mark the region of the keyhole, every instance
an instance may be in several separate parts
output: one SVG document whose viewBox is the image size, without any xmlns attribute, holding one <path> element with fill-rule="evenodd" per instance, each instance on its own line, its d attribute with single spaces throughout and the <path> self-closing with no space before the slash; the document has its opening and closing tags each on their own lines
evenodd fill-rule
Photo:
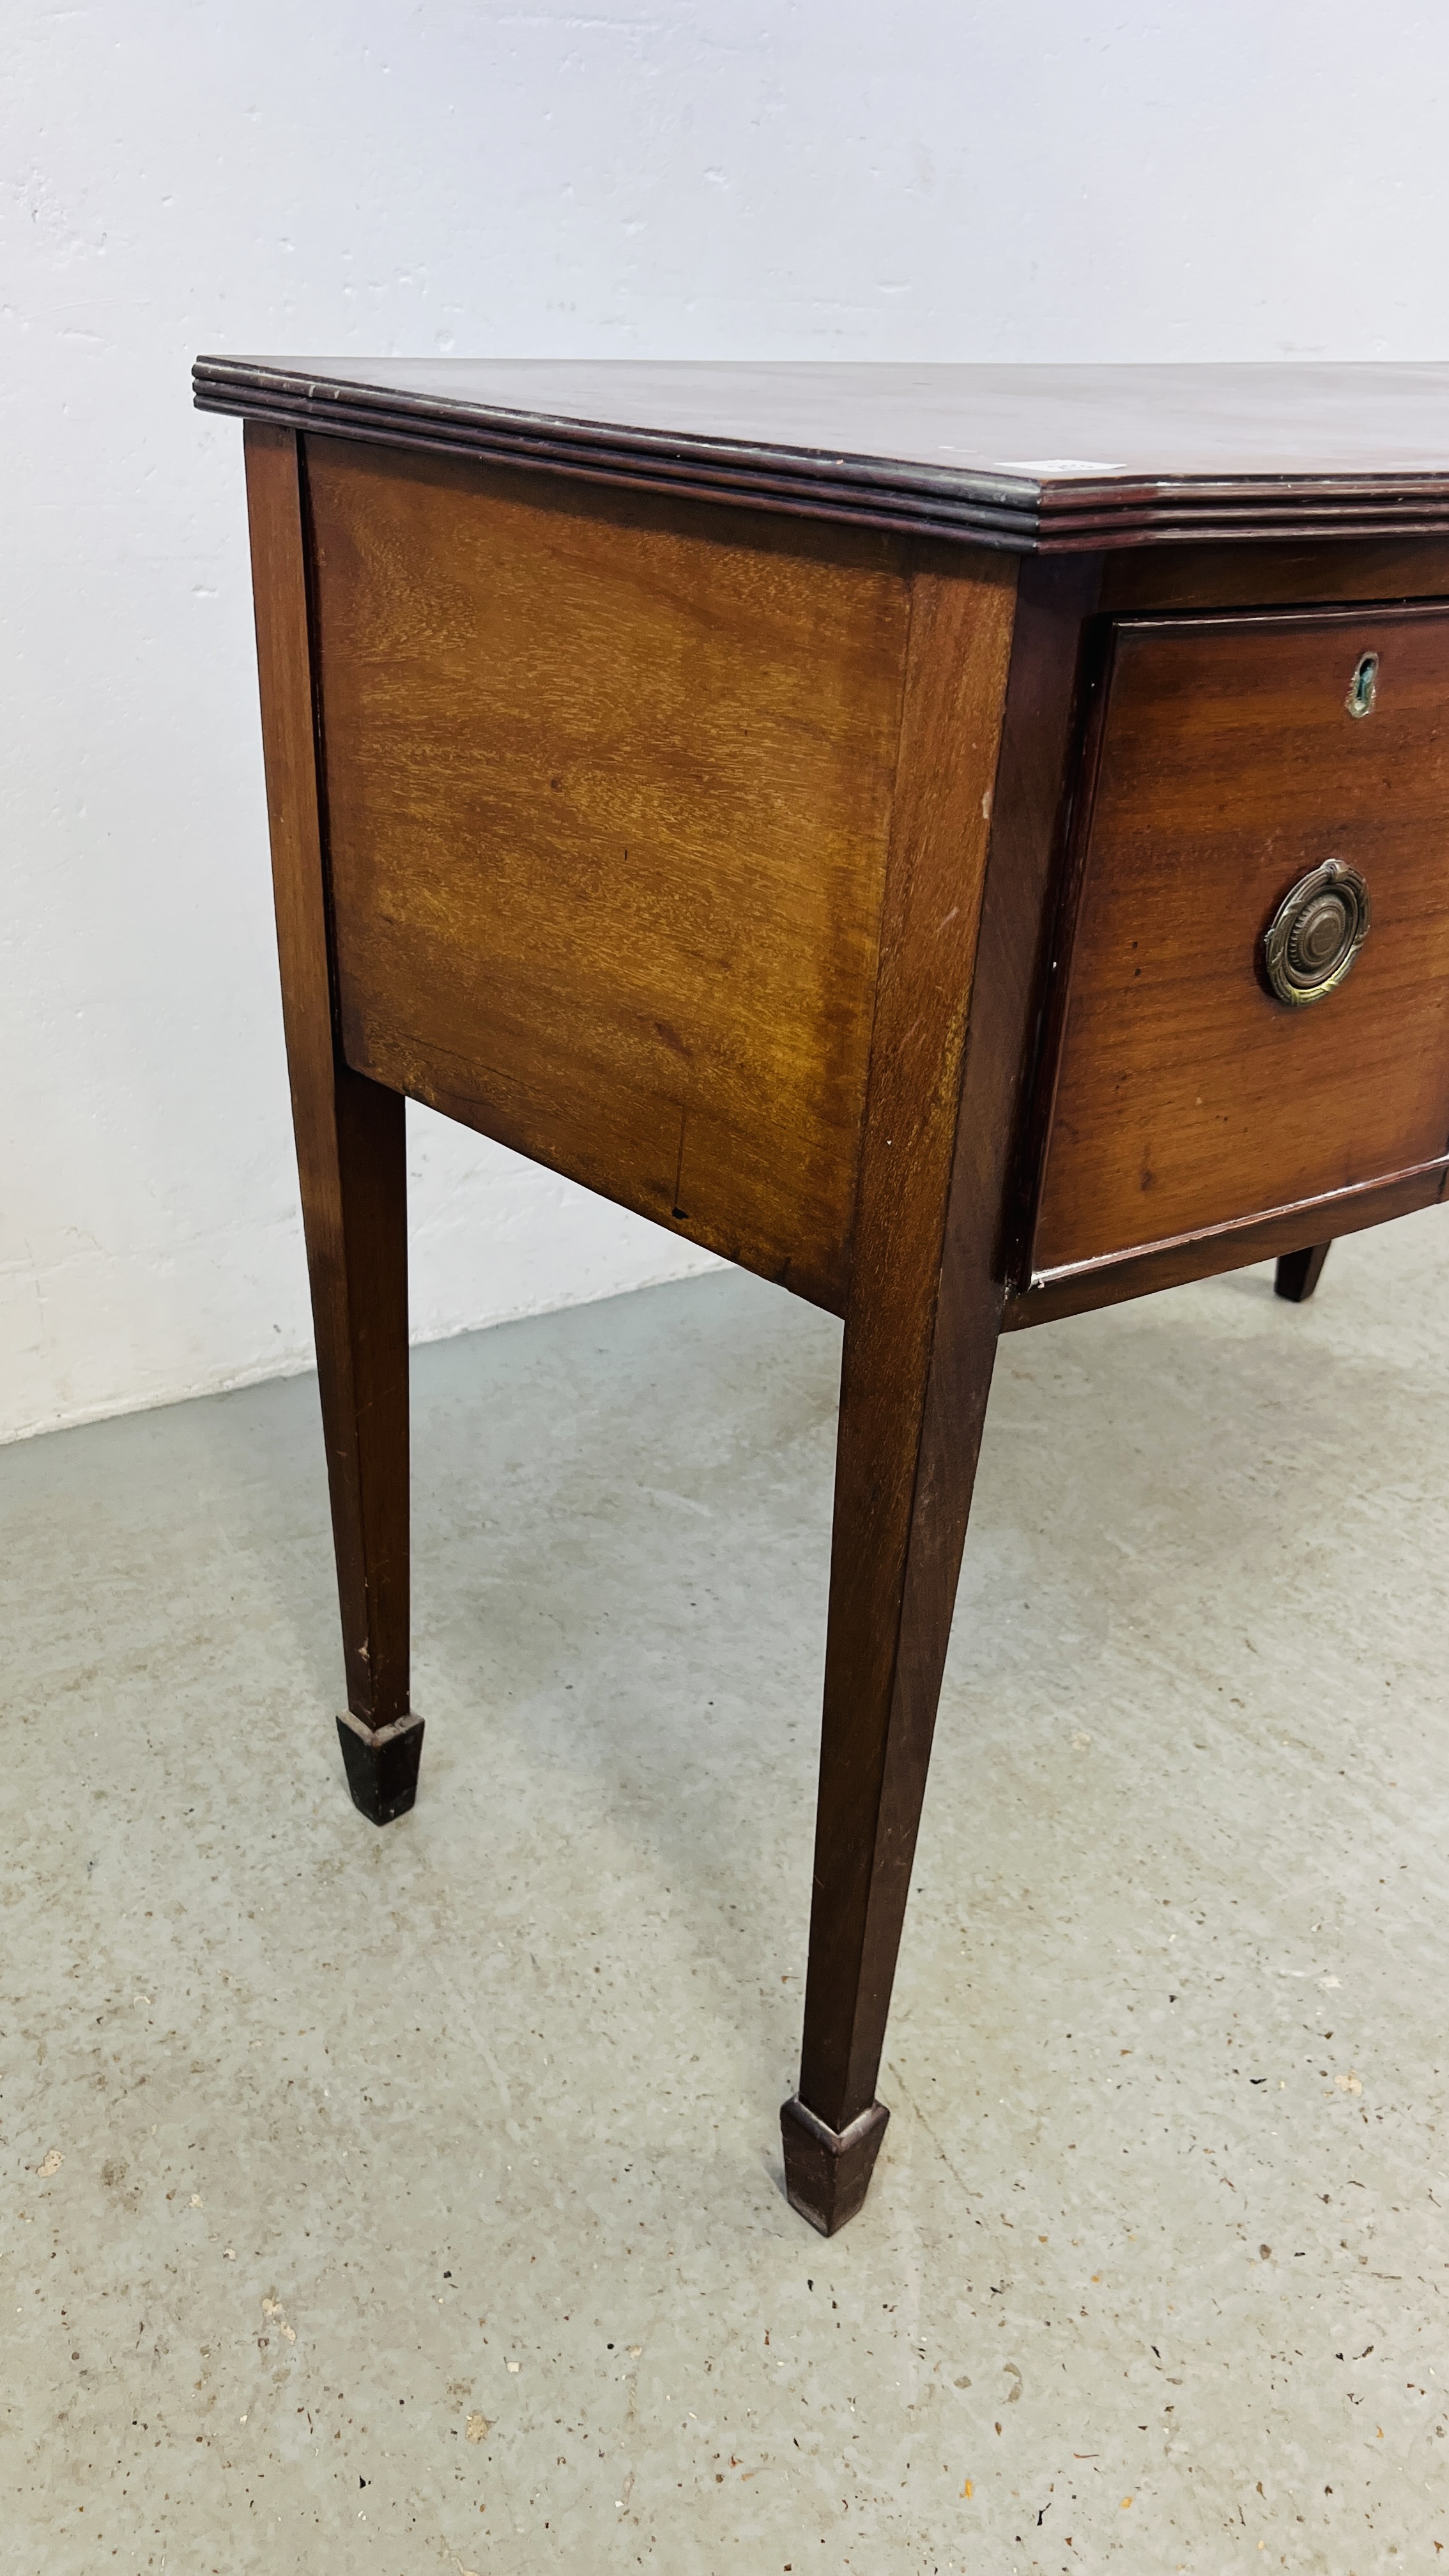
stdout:
<svg viewBox="0 0 1449 2576">
<path fill-rule="evenodd" d="M 1354 671 L 1345 703 L 1351 718 L 1362 719 L 1371 714 L 1375 706 L 1379 655 L 1371 652 L 1362 656 Z"/>
</svg>

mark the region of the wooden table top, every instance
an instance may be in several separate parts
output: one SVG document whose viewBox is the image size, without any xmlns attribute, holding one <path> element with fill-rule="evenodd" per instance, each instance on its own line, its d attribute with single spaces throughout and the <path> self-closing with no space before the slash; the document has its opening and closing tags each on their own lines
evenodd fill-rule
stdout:
<svg viewBox="0 0 1449 2576">
<path fill-rule="evenodd" d="M 1449 528 L 1449 364 L 1054 366 L 200 357 L 193 372 L 198 407 L 356 438 L 528 463 L 600 480 L 947 536 L 1029 552 L 1112 548 L 1166 541 L 1407 534 Z"/>
</svg>

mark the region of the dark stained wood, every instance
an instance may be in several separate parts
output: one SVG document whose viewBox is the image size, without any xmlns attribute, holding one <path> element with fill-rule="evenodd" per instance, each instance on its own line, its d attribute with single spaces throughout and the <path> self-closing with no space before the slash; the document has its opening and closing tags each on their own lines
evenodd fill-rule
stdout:
<svg viewBox="0 0 1449 2576">
<path fill-rule="evenodd" d="M 1449 610 L 1413 608 L 1121 623 L 1116 632 L 1071 953 L 1066 1011 L 1031 1259 L 1033 1279 L 1205 1233 L 1257 1215 L 1402 1174 L 1442 1156 L 1449 1131 Z M 1261 978 L 1261 937 L 1282 894 L 1329 855 L 1361 869 L 1370 891 L 1374 927 L 1345 985 L 1308 1009 L 1285 1008 Z M 1344 707 L 1352 671 L 1364 652 L 1380 655 L 1376 710 L 1357 722 Z"/>
<path fill-rule="evenodd" d="M 837 1312 L 844 1303 L 910 594 L 897 541 L 622 494 L 560 492 L 535 476 L 314 440 L 308 450 L 339 1005 L 348 1062 Z"/>
<path fill-rule="evenodd" d="M 393 360 L 325 361 L 200 357 L 193 372 L 198 406 L 385 444 L 505 459 L 583 480 L 626 483 L 752 507 L 958 537 L 1028 552 L 1449 532 L 1449 367 L 1441 365 L 1051 366 Z"/>
<path fill-rule="evenodd" d="M 1338 540 L 1319 544 L 1202 545 L 1198 544 L 1118 550 L 1104 557 L 1100 609 L 1122 614 L 1363 602 L 1389 603 L 1420 598 L 1449 598 L 1449 537 L 1422 536 L 1368 541 Z"/>
<path fill-rule="evenodd" d="M 799 2097 L 784 2113 L 787 2184 L 796 2208 L 829 2233 L 863 2198 L 882 2126 L 858 2128 L 871 2114 L 1005 1285 L 1013 1143 L 1040 973 L 1044 902 L 1062 803 L 1081 617 L 1094 576 L 1088 569 L 1027 567 L 1022 576 L 1004 734 L 1001 716 L 1009 605 L 936 573 L 917 582 L 850 1303 L 846 1318 L 811 1941 Z M 821 2128 L 859 2146 L 838 2186 L 818 2153 Z M 995 799 L 988 875 L 984 815 Z"/>
<path fill-rule="evenodd" d="M 244 413 L 283 997 L 334 1519 L 351 1715 L 339 1722 L 353 1797 L 379 1822 L 412 1802 L 421 1727 L 408 1710 L 407 1348 L 403 1095 L 408 1092 L 845 1316 L 811 1940 L 799 2091 L 781 2115 L 789 2197 L 826 2234 L 861 2206 L 889 2116 L 874 2096 L 998 1333 L 1273 1257 L 1281 1294 L 1310 1295 L 1332 1238 L 1443 1198 L 1449 1175 L 1449 368 L 1070 369 L 480 365 L 199 361 L 198 401 Z M 1317 1007 L 1286 1011 L 1261 979 L 1260 937 L 1285 889 L 1330 854 L 1363 870 L 1374 924 L 1348 983 Z M 1343 703 L 1360 654 L 1379 654 L 1377 707 L 1356 722 Z"/>
<path fill-rule="evenodd" d="M 367 1737 L 387 1743 L 364 1745 L 363 1787 L 393 1815 L 412 1802 L 421 1729 L 409 1721 L 409 1530 L 406 1233 L 403 1100 L 347 1068 L 334 1036 L 309 643 L 303 500 L 297 440 L 290 432 L 248 423 L 246 453 L 263 732 L 283 1006 L 332 1509 L 349 1710 Z"/>
<path fill-rule="evenodd" d="M 1212 1230 L 1121 1258 L 1085 1264 L 1033 1284 L 1008 1298 L 1002 1330 L 1017 1330 L 1146 1295 L 1297 1251 L 1308 1228 L 1318 1228 L 1332 1238 L 1389 1221 L 1442 1200 L 1449 1185 L 1449 1159 L 1363 1188 L 1261 1214 L 1239 1225 Z"/>
<path fill-rule="evenodd" d="M 1321 1277 L 1331 1244 L 1326 1241 L 1289 1254 L 1280 1255 L 1276 1263 L 1275 1292 L 1278 1297 L 1297 1303 L 1305 1302 L 1312 1297 Z"/>
</svg>

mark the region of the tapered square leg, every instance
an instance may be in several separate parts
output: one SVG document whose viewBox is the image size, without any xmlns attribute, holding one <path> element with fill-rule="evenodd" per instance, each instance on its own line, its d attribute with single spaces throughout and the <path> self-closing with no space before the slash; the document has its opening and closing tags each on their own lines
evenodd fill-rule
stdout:
<svg viewBox="0 0 1449 2576">
<path fill-rule="evenodd" d="M 809 1963 L 799 2088 L 781 2115 L 790 2202 L 824 2234 L 839 2229 L 862 2207 L 887 2120 L 876 2088 L 1010 1258 L 1010 1188 L 1064 778 L 1082 607 L 1090 572 L 1032 567 L 1013 598 L 948 574 L 917 576 L 843 1357 Z"/>
<path fill-rule="evenodd" d="M 263 727 L 284 1018 L 330 1493 L 349 1715 L 340 1727 L 348 1783 L 357 1806 L 379 1825 L 405 1812 L 415 1798 L 422 1727 L 409 1710 L 409 1503 L 405 1131 L 403 1098 L 350 1069 L 341 1050 L 331 972 L 307 597 L 302 469 L 298 442 L 291 433 L 247 424 L 247 463 Z"/>
<path fill-rule="evenodd" d="M 1281 1298 L 1298 1303 L 1307 1301 L 1314 1294 L 1331 1246 L 1328 1242 L 1277 1258 L 1275 1277 L 1275 1293 Z"/>
</svg>

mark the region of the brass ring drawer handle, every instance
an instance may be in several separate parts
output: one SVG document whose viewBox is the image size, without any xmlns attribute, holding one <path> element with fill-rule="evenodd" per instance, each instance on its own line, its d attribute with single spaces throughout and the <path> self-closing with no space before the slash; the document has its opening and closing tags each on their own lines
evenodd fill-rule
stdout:
<svg viewBox="0 0 1449 2576">
<path fill-rule="evenodd" d="M 1299 879 L 1282 898 L 1264 935 L 1263 964 L 1271 991 L 1284 1003 L 1300 1007 L 1323 999 L 1346 979 L 1372 924 L 1369 897 L 1364 877 L 1340 860 L 1332 858 Z"/>
</svg>

